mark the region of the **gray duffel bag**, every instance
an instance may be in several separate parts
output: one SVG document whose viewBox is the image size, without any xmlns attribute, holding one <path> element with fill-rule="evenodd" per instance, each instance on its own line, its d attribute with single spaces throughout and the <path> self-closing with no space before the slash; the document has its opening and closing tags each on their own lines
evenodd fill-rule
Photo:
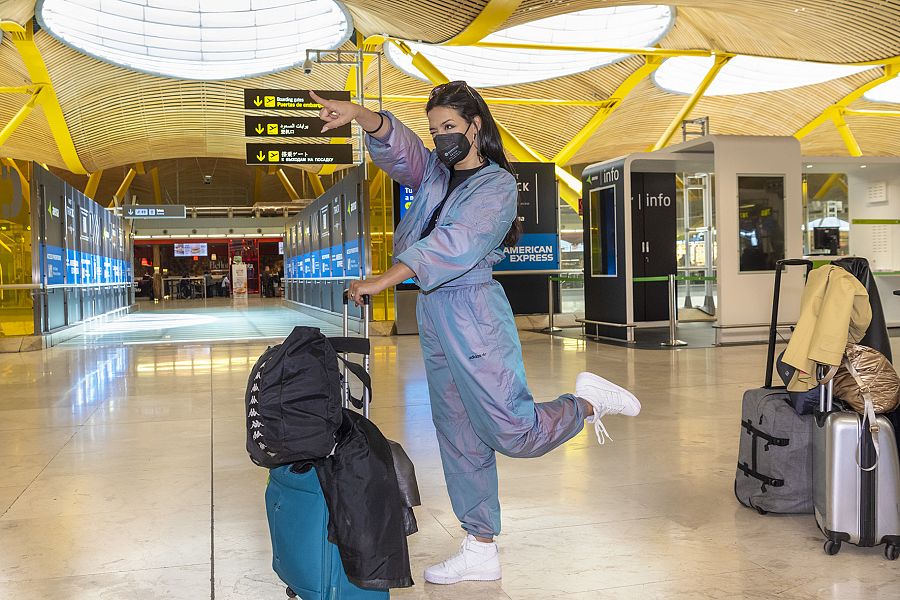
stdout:
<svg viewBox="0 0 900 600">
<path fill-rule="evenodd" d="M 762 514 L 770 512 L 777 513 L 813 514 L 812 453 L 813 415 L 798 415 L 790 404 L 790 399 L 785 389 L 758 388 L 746 391 L 743 398 L 740 445 L 734 489 L 736 498 L 743 505 L 755 509 Z"/>
</svg>

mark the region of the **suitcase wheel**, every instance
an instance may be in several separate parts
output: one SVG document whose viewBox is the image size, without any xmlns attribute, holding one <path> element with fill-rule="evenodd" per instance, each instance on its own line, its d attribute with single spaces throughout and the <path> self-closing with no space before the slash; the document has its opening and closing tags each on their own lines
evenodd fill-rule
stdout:
<svg viewBox="0 0 900 600">
<path fill-rule="evenodd" d="M 828 539 L 824 544 L 824 552 L 829 555 L 836 555 L 840 550 L 841 546 L 841 542 Z"/>
<path fill-rule="evenodd" d="M 894 561 L 900 558 L 900 546 L 895 545 L 890 543 L 886 545 L 884 551 L 884 555 L 887 560 Z"/>
<path fill-rule="evenodd" d="M 289 587 L 287 587 L 285 591 L 287 597 L 292 598 L 296 598 L 297 596 L 296 592 L 295 592 Z"/>
</svg>

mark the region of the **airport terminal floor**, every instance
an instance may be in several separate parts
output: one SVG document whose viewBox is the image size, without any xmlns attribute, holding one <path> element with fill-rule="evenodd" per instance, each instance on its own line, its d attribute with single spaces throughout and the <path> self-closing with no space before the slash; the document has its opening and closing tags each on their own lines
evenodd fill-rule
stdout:
<svg viewBox="0 0 900 600">
<path fill-rule="evenodd" d="M 739 505 L 732 494 L 742 391 L 760 385 L 765 359 L 765 346 L 659 351 L 629 349 L 523 331 L 522 340 L 529 382 L 537 400 L 548 400 L 572 389 L 576 373 L 589 369 L 633 390 L 644 404 L 639 418 L 608 417 L 613 442 L 600 447 L 589 430 L 541 459 L 499 459 L 503 524 L 499 542 L 504 571 L 501 582 L 435 586 L 422 581 L 422 569 L 454 552 L 463 536 L 447 499 L 417 336 L 375 337 L 372 368 L 375 392 L 371 416 L 388 438 L 399 440 L 415 463 L 423 504 L 416 510 L 420 531 L 409 538 L 415 587 L 391 592 L 396 599 L 564 599 L 780 598 L 798 600 L 833 598 L 896 599 L 900 585 L 896 564 L 883 560 L 881 549 L 845 548 L 838 558 L 823 554 L 820 534 L 812 516 L 761 516 Z M 263 497 L 267 471 L 251 464 L 245 451 L 244 390 L 250 367 L 267 345 L 297 324 L 318 324 L 273 300 L 252 300 L 238 313 L 244 329 L 237 330 L 223 300 L 203 304 L 170 302 L 163 311 L 148 302 L 130 317 L 44 352 L 0 354 L 0 598 L 90 600 L 180 599 L 259 600 L 283 598 L 284 588 L 273 571 Z"/>
</svg>

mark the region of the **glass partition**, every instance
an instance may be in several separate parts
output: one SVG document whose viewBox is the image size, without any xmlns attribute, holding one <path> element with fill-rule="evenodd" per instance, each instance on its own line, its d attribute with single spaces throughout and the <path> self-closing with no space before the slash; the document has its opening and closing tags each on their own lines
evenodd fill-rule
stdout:
<svg viewBox="0 0 900 600">
<path fill-rule="evenodd" d="M 3 166 L 0 169 L 0 336 L 13 336 L 32 335 L 34 331 L 33 301 L 30 289 L 12 289 L 8 287 L 32 284 L 32 251 L 31 218 L 27 182 L 22 182 L 16 170 Z"/>
<path fill-rule="evenodd" d="M 715 177 L 713 173 L 703 172 L 681 172 L 676 179 L 676 255 L 679 273 L 690 278 L 678 284 L 679 304 L 688 309 L 696 308 L 710 316 L 715 315 L 717 298 L 716 272 L 717 248 L 715 216 Z"/>
<path fill-rule="evenodd" d="M 804 205 L 803 238 L 803 247 L 805 256 L 818 255 L 843 256 L 849 255 L 850 218 L 849 213 L 849 197 L 847 177 L 846 173 L 811 173 L 803 175 L 803 201 Z"/>
<path fill-rule="evenodd" d="M 785 257 L 784 214 L 784 194 L 785 184 L 783 175 L 738 175 L 740 272 L 770 271 L 775 269 L 775 263 Z"/>
<path fill-rule="evenodd" d="M 591 211 L 590 227 L 591 243 L 591 277 L 615 277 L 617 273 L 616 248 L 616 209 L 615 186 L 608 187 L 591 190 L 589 196 Z"/>
<path fill-rule="evenodd" d="M 560 199 L 559 204 L 560 246 L 560 269 L 565 270 L 584 272 L 584 255 L 583 218 L 568 203 Z M 584 284 L 582 275 L 561 276 L 560 287 L 560 312 L 571 314 L 575 313 L 584 314 Z"/>
</svg>

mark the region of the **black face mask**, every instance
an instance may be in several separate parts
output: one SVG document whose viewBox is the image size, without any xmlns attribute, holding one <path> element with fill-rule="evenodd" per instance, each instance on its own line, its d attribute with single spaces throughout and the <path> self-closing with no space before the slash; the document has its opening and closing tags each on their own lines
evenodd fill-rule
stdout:
<svg viewBox="0 0 900 600">
<path fill-rule="evenodd" d="M 438 158 L 449 168 L 451 168 L 465 158 L 469 153 L 471 149 L 471 143 L 466 136 L 467 133 L 472 124 L 471 122 L 464 133 L 454 133 L 440 134 L 433 137 Z"/>
</svg>

